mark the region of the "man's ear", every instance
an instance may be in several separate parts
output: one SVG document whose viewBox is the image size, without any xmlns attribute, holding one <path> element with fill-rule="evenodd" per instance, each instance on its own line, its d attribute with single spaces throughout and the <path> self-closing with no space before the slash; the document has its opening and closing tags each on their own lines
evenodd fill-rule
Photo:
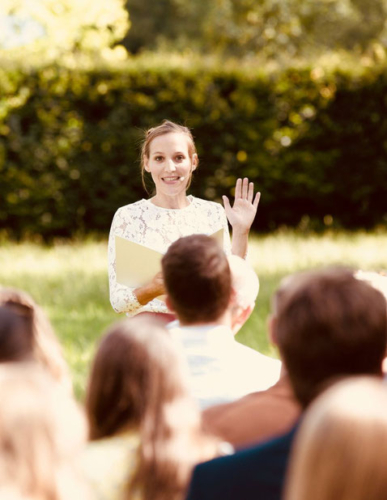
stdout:
<svg viewBox="0 0 387 500">
<path fill-rule="evenodd" d="M 231 316 L 232 322 L 232 330 L 234 335 L 236 335 L 245 323 L 251 314 L 253 310 L 254 306 L 251 305 L 244 308 L 236 306 Z"/>
<path fill-rule="evenodd" d="M 276 331 L 277 325 L 277 319 L 275 315 L 271 314 L 268 318 L 267 323 L 268 328 L 269 340 L 273 345 L 278 346 L 277 337 L 277 329 Z"/>
<path fill-rule="evenodd" d="M 172 312 L 175 312 L 170 299 L 168 295 L 166 295 L 165 300 L 166 305 L 168 309 Z"/>
<path fill-rule="evenodd" d="M 229 307 L 237 306 L 237 300 L 236 302 L 237 296 L 237 294 L 234 288 L 232 286 L 229 302 Z"/>
<path fill-rule="evenodd" d="M 239 320 L 241 324 L 241 326 L 243 326 L 250 316 L 254 308 L 254 305 L 250 305 L 244 308 L 243 309 L 240 314 Z"/>
</svg>

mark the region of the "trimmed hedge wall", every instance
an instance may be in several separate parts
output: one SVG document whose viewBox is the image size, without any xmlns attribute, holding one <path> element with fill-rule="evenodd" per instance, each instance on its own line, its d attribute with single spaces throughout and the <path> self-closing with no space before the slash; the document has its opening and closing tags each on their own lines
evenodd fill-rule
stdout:
<svg viewBox="0 0 387 500">
<path fill-rule="evenodd" d="M 0 229 L 6 229 L 13 238 L 29 237 L 37 234 L 48 240 L 54 237 L 69 237 L 90 232 L 107 234 L 113 214 L 118 207 L 146 196 L 142 188 L 138 161 L 142 130 L 167 118 L 193 127 L 200 161 L 190 192 L 203 198 L 219 200 L 222 194 L 230 194 L 238 176 L 249 176 L 263 194 L 255 229 L 270 230 L 282 225 L 321 228 L 328 225 L 349 228 L 383 226 L 387 225 L 387 68 L 365 69 L 354 76 L 343 70 L 327 73 L 318 68 L 288 69 L 273 75 L 253 70 L 248 73 L 204 67 L 200 69 L 148 68 L 133 65 L 125 70 L 70 70 L 55 65 L 27 72 L 0 69 Z"/>
</svg>

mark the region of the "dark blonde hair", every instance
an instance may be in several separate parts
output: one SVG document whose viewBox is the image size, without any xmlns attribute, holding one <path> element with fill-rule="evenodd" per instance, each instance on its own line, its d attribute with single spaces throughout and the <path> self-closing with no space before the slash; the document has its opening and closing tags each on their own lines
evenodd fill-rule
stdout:
<svg viewBox="0 0 387 500">
<path fill-rule="evenodd" d="M 175 346 L 167 331 L 156 321 L 138 317 L 120 321 L 111 327 L 101 341 L 93 364 L 86 397 L 86 410 L 89 420 L 91 440 L 101 439 L 130 428 L 139 432 L 140 438 L 137 467 L 133 476 L 128 479 L 128 499 L 132 497 L 139 490 L 144 500 L 172 500 L 181 498 L 184 493 L 193 465 L 199 461 L 211 458 L 215 455 L 217 443 L 202 432 L 199 410 L 190 397 L 186 383 L 184 368 Z"/>
<path fill-rule="evenodd" d="M 69 500 L 73 498 L 88 498 L 86 491 L 79 479 L 75 460 L 83 448 L 86 438 L 86 422 L 82 413 L 72 398 L 56 384 L 37 363 L 6 363 L 0 366 L 0 498 L 16 498 L 34 500 Z"/>
<path fill-rule="evenodd" d="M 28 328 L 31 338 L 32 357 L 39 363 L 45 367 L 55 380 L 62 384 L 66 389 L 71 390 L 71 380 L 68 368 L 63 356 L 60 344 L 57 339 L 50 322 L 43 310 L 32 298 L 29 294 L 21 290 L 10 288 L 0 288 L 0 306 L 9 309 L 23 320 L 24 324 L 28 324 Z"/>
<path fill-rule="evenodd" d="M 147 130 L 141 148 L 141 174 L 143 187 L 148 192 L 145 175 L 145 160 L 149 159 L 151 142 L 157 137 L 171 133 L 181 133 L 186 135 L 188 139 L 188 150 L 191 160 L 192 160 L 194 154 L 197 154 L 193 136 L 189 128 L 182 125 L 180 125 L 168 120 L 164 120 L 161 124 Z M 191 174 L 187 187 L 188 188 L 191 182 Z"/>
<path fill-rule="evenodd" d="M 386 496 L 387 482 L 386 468 L 387 452 L 387 390 L 383 381 L 368 377 L 356 377 L 336 383 L 312 403 L 301 424 L 291 454 L 284 500 L 384 500 Z"/>
</svg>

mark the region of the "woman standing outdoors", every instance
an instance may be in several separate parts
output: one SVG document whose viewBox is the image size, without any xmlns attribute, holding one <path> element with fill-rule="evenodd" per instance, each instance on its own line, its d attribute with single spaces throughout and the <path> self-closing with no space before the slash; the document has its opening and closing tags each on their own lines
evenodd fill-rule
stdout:
<svg viewBox="0 0 387 500">
<path fill-rule="evenodd" d="M 155 195 L 148 200 L 143 199 L 118 209 L 113 219 L 108 245 L 110 300 L 115 312 L 133 315 L 143 312 L 166 314 L 165 320 L 172 319 L 164 302 L 156 298 L 166 293 L 160 272 L 148 283 L 137 288 L 130 288 L 117 282 L 115 256 L 115 237 L 118 236 L 160 252 L 165 253 L 171 243 L 181 237 L 199 233 L 211 235 L 223 228 L 223 248 L 227 254 L 233 253 L 244 258 L 247 252 L 248 238 L 249 231 L 255 217 L 261 193 L 254 194 L 254 185 L 246 179 L 237 179 L 234 204 L 232 208 L 227 197 L 223 196 L 224 208 L 218 203 L 203 200 L 187 194 L 193 171 L 197 168 L 199 161 L 192 135 L 188 128 L 166 120 L 161 124 L 147 131 L 141 154 L 141 169 L 144 183 L 145 171 L 151 175 L 155 188 Z M 233 229 L 232 244 L 229 237 L 227 218 Z"/>
</svg>

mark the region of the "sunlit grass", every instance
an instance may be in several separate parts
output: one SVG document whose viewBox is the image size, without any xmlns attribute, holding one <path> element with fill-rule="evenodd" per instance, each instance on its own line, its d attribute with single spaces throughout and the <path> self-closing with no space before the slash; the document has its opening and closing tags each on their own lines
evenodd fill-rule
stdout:
<svg viewBox="0 0 387 500">
<path fill-rule="evenodd" d="M 379 271 L 387 269 L 387 232 L 381 232 L 375 233 L 359 232 L 352 233 L 338 232 L 327 233 L 323 235 L 304 235 L 294 232 L 286 231 L 263 237 L 251 237 L 249 256 L 250 261 L 259 275 L 260 281 L 260 291 L 254 312 L 238 336 L 240 341 L 267 354 L 275 355 L 275 351 L 268 343 L 266 332 L 266 324 L 267 318 L 270 313 L 270 298 L 284 276 L 299 271 L 329 265 L 341 265 L 348 266 L 358 269 Z"/>
<path fill-rule="evenodd" d="M 19 244 L 2 244 L 0 251 L 0 284 L 27 290 L 47 312 L 63 345 L 65 356 L 72 370 L 75 390 L 79 397 L 83 396 L 88 371 L 99 338 L 108 325 L 120 317 L 112 311 L 109 301 L 108 292 L 106 242 L 80 242 L 43 247 L 29 243 Z M 283 232 L 262 237 L 255 236 L 251 240 L 249 258 L 260 278 L 260 291 L 256 307 L 251 317 L 238 335 L 238 340 L 267 354 L 277 355 L 269 345 L 266 332 L 266 319 L 270 311 L 270 298 L 283 276 L 296 271 L 331 264 L 342 264 L 364 269 L 387 270 L 387 233 L 336 233 L 321 235 L 302 235 L 292 232 Z"/>
<path fill-rule="evenodd" d="M 75 390 L 78 396 L 83 396 L 87 373 L 95 350 L 97 339 L 108 325 L 119 317 L 110 306 L 108 294 L 106 243 L 81 243 L 57 245 L 48 248 L 27 243 L 20 245 L 3 245 L 0 250 L 0 284 L 21 288 L 29 292 L 38 303 L 43 306 L 51 320 L 63 346 L 65 356 L 72 370 Z"/>
</svg>

